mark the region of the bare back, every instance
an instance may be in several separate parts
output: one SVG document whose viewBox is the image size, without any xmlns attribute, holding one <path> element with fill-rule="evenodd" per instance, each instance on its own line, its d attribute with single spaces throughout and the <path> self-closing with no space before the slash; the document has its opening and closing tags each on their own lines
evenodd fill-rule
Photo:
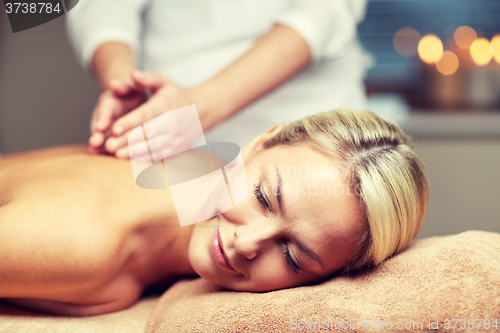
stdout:
<svg viewBox="0 0 500 333">
<path fill-rule="evenodd" d="M 145 287 L 162 279 L 172 278 L 177 274 L 168 267 L 173 266 L 173 256 L 178 256 L 191 231 L 187 228 L 180 228 L 173 204 L 168 190 L 146 190 L 135 185 L 130 162 L 106 156 L 88 155 L 84 146 L 65 146 L 18 154 L 8 155 L 0 159 L 0 259 L 3 264 L 0 268 L 0 298 L 7 298 L 15 303 L 54 313 L 87 314 L 107 312 L 126 307 L 136 301 Z M 181 266 L 188 274 L 190 268 L 187 258 Z M 75 311 L 65 310 L 70 309 L 73 304 Z"/>
</svg>

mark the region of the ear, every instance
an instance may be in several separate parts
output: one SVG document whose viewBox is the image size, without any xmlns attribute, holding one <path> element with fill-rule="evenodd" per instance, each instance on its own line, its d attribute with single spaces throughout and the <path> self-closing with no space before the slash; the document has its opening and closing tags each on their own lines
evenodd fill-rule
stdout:
<svg viewBox="0 0 500 333">
<path fill-rule="evenodd" d="M 248 158 L 248 157 L 257 152 L 263 149 L 263 146 L 266 141 L 271 138 L 275 135 L 284 127 L 281 123 L 272 127 L 265 132 L 261 134 L 256 137 L 242 149 L 242 154 L 244 159 Z"/>
</svg>

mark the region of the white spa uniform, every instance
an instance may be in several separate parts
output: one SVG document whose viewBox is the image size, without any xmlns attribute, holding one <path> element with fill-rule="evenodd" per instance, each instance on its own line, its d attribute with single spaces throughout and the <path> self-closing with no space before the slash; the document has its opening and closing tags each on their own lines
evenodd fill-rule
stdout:
<svg viewBox="0 0 500 333">
<path fill-rule="evenodd" d="M 256 136 L 277 123 L 286 123 L 317 112 L 339 107 L 354 109 L 365 109 L 366 96 L 363 80 L 366 69 L 370 66 L 371 58 L 363 49 L 357 38 L 357 24 L 363 19 L 367 0 L 81 0 L 67 16 L 68 33 L 81 64 L 88 69 L 95 50 L 106 41 L 119 41 L 128 44 L 139 56 L 141 69 L 158 73 L 186 88 L 195 86 L 214 76 L 240 57 L 253 46 L 257 39 L 277 23 L 291 27 L 306 41 L 312 53 L 312 63 L 299 73 L 269 93 L 242 109 L 235 115 L 205 134 L 208 141 L 228 141 L 243 146 Z"/>
</svg>

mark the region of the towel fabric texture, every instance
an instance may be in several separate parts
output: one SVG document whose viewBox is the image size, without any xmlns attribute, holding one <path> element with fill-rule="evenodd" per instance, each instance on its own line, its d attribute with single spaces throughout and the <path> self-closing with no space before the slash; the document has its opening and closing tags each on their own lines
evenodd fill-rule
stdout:
<svg viewBox="0 0 500 333">
<path fill-rule="evenodd" d="M 0 304 L 0 333 L 141 333 L 145 332 L 147 323 L 158 299 L 158 295 L 154 297 L 146 297 L 142 299 L 137 303 L 130 307 L 121 311 L 102 315 L 83 317 L 72 317 L 47 315 L 26 311 L 1 303 Z"/>
<path fill-rule="evenodd" d="M 248 293 L 224 291 L 220 288 L 201 279 L 178 282 L 161 296 L 147 325 L 147 333 L 180 332 L 292 332 L 297 331 L 312 332 L 335 331 L 366 332 L 394 331 L 401 332 L 466 332 L 461 327 L 468 325 L 468 332 L 491 332 L 500 330 L 500 234 L 482 231 L 468 231 L 457 235 L 427 238 L 413 242 L 405 251 L 387 260 L 381 264 L 351 276 L 338 276 L 320 284 L 265 293 Z M 496 319 L 498 328 L 491 327 Z"/>
</svg>

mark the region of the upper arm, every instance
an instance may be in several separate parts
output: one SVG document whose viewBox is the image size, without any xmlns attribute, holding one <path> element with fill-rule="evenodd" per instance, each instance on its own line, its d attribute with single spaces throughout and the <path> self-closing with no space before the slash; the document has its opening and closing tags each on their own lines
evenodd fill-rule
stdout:
<svg viewBox="0 0 500 333">
<path fill-rule="evenodd" d="M 78 316 L 86 316 L 102 314 L 121 310 L 127 308 L 137 301 L 142 292 L 142 288 L 134 281 L 130 279 L 121 279 L 104 286 L 105 292 L 99 297 L 81 302 L 64 302 L 51 300 L 41 299 L 9 298 L 3 301 L 28 310 L 46 313 L 55 315 Z"/>
<path fill-rule="evenodd" d="M 311 50 L 313 62 L 316 62 L 324 58 L 335 57 L 345 46 L 356 38 L 356 33 L 357 19 L 361 18 L 362 11 L 364 10 L 363 4 L 366 0 L 356 0 L 354 6 L 351 2 L 352 0 L 297 0 L 293 4 L 287 11 L 277 18 L 276 22 L 290 27 L 297 31 L 307 43 Z"/>
<path fill-rule="evenodd" d="M 113 41 L 122 42 L 130 46 L 133 51 L 137 51 L 140 44 L 140 35 L 142 27 L 141 14 L 150 0 L 86 0 L 81 2 L 66 15 L 67 28 L 70 39 L 81 63 L 88 69 L 95 51 L 99 46 L 108 41 Z"/>
</svg>

